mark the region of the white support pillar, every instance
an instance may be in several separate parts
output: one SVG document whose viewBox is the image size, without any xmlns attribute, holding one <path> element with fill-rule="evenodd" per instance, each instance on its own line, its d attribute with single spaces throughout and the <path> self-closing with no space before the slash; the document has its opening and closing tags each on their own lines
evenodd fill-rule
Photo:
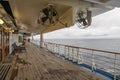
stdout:
<svg viewBox="0 0 120 80">
<path fill-rule="evenodd" d="M 42 49 L 43 45 L 43 33 L 40 33 L 40 46 Z"/>
<path fill-rule="evenodd" d="M 34 35 L 32 32 L 32 42 L 34 39 L 33 35 Z"/>
</svg>

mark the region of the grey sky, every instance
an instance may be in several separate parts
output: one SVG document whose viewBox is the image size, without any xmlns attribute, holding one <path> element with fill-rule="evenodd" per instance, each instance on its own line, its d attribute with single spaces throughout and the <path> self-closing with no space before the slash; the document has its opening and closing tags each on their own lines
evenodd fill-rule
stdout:
<svg viewBox="0 0 120 80">
<path fill-rule="evenodd" d="M 117 38 L 119 37 L 120 39 L 120 8 L 116 8 L 112 10 L 105 13 L 99 15 L 92 18 L 92 25 L 88 28 L 84 29 L 80 29 L 76 26 L 71 26 L 73 27 L 61 29 L 53 32 L 47 33 L 44 35 L 46 39 L 47 38 L 112 38 L 117 37 Z"/>
</svg>

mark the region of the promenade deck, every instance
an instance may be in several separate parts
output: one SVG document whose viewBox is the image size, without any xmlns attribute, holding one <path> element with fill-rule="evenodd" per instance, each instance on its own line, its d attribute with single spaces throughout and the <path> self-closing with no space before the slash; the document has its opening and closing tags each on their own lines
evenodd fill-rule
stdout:
<svg viewBox="0 0 120 80">
<path fill-rule="evenodd" d="M 24 52 L 18 53 L 18 55 L 16 61 L 16 66 L 14 66 L 18 69 L 14 70 L 14 74 L 12 74 L 12 76 L 10 80 L 107 80 L 105 79 L 100 76 L 96 75 L 96 74 L 86 70 L 71 63 L 65 60 L 61 59 L 57 57 L 52 54 L 51 54 L 43 49 L 39 48 L 36 46 L 30 43 L 27 43 L 26 48 L 27 46 L 27 52 L 22 51 Z"/>
</svg>

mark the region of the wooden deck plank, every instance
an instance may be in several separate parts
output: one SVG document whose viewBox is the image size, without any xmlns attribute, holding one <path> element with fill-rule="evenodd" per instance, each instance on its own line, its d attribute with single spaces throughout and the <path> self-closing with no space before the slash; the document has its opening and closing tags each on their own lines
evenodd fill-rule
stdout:
<svg viewBox="0 0 120 80">
<path fill-rule="evenodd" d="M 19 57 L 17 61 L 17 65 L 19 69 L 18 72 L 18 74 L 16 80 L 107 80 L 95 74 L 83 69 L 83 68 L 77 66 L 65 60 L 63 60 L 57 57 L 52 54 L 51 54 L 43 49 L 41 49 L 30 43 L 27 43 L 27 52 L 19 53 L 18 52 Z"/>
</svg>

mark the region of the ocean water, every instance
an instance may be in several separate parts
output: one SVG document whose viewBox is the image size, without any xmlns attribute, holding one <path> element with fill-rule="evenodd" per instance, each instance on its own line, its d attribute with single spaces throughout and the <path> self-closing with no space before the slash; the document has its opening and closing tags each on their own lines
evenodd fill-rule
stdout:
<svg viewBox="0 0 120 80">
<path fill-rule="evenodd" d="M 115 52 L 120 52 L 120 39 L 46 39 L 45 42 L 48 42 L 57 43 L 69 45 L 81 47 L 90 48 L 94 49 L 105 50 Z"/>
</svg>

